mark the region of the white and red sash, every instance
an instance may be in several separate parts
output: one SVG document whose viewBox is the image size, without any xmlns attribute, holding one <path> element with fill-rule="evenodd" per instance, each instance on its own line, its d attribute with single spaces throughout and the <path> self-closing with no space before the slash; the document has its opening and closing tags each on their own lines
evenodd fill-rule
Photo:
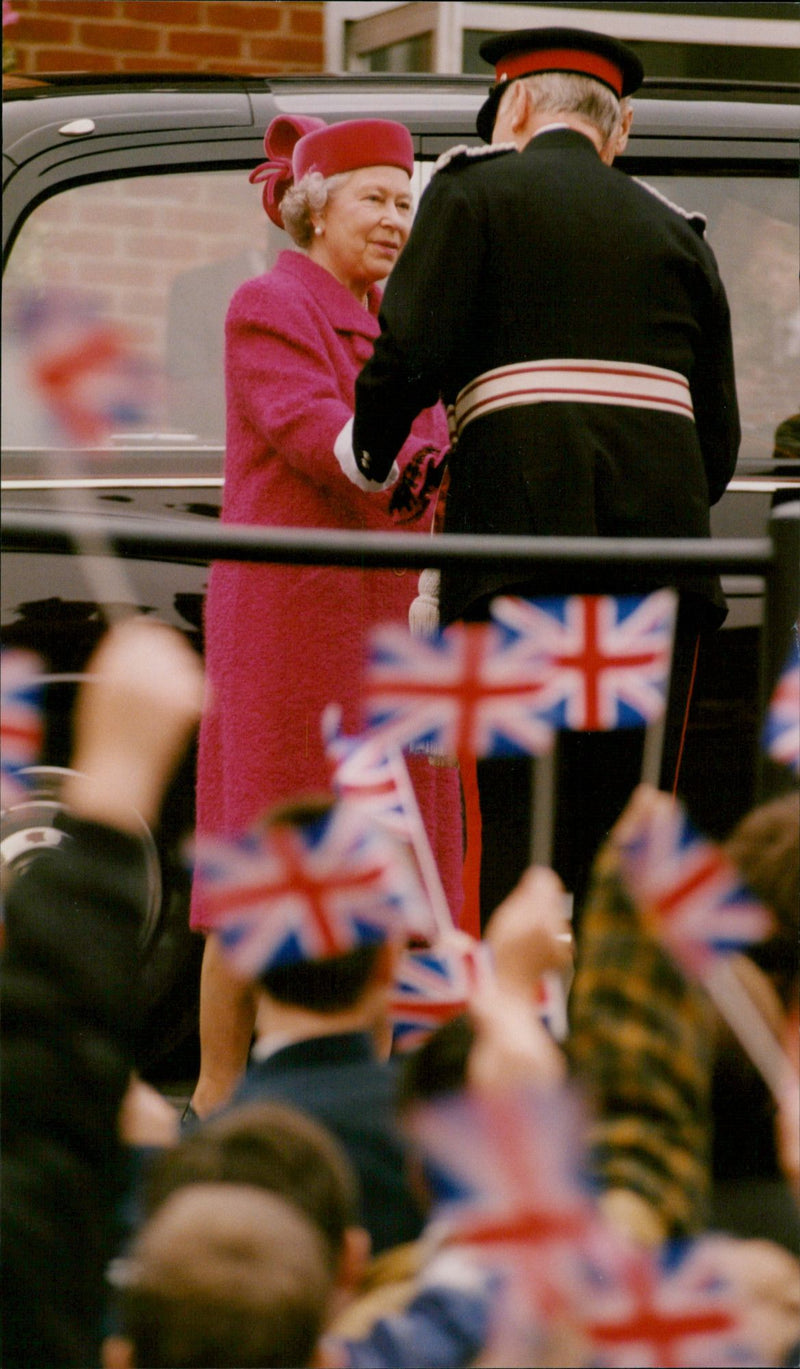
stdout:
<svg viewBox="0 0 800 1369">
<path fill-rule="evenodd" d="M 692 399 L 686 376 L 668 369 L 639 363 L 567 358 L 515 363 L 490 370 L 477 377 L 461 390 L 448 414 L 452 436 L 458 437 L 466 426 L 475 419 L 500 409 L 543 402 L 597 403 L 651 409 L 672 413 L 694 420 Z"/>
</svg>

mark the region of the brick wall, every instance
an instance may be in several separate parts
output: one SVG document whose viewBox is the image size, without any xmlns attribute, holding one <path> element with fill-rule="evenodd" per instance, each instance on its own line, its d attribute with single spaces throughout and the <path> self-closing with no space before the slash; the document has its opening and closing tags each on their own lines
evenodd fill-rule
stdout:
<svg viewBox="0 0 800 1369">
<path fill-rule="evenodd" d="M 176 276 L 195 267 L 265 245 L 268 227 L 258 188 L 250 186 L 245 174 L 204 172 L 124 178 L 75 187 L 41 204 L 24 226 L 13 252 L 13 283 L 94 295 L 102 304 L 103 316 L 124 325 L 149 354 L 156 355 L 163 349 L 168 291 Z"/>
<path fill-rule="evenodd" d="M 24 223 L 3 276 L 4 305 L 32 296 L 91 305 L 103 320 L 119 327 L 128 347 L 155 367 L 158 380 L 156 427 L 160 430 L 199 430 L 221 441 L 224 429 L 223 354 L 223 319 L 232 292 L 240 281 L 267 268 L 286 241 L 263 213 L 260 187 L 249 184 L 246 173 L 222 169 L 140 176 L 78 185 L 41 203 Z"/>
<path fill-rule="evenodd" d="M 60 71 L 177 71 L 249 73 L 318 72 L 324 69 L 323 3 L 280 0 L 11 0 L 18 20 L 4 29 L 4 47 L 13 49 L 12 75 L 21 76 Z"/>
</svg>

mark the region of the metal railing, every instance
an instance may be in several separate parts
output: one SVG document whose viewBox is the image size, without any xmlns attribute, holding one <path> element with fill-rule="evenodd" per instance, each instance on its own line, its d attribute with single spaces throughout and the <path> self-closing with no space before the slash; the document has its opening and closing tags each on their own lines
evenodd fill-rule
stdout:
<svg viewBox="0 0 800 1369">
<path fill-rule="evenodd" d="M 592 589 L 602 590 L 607 581 L 639 576 L 680 589 L 700 574 L 733 573 L 763 576 L 765 588 L 759 669 L 759 708 L 761 718 L 784 663 L 800 608 L 800 504 L 799 500 L 778 505 L 773 511 L 766 538 L 737 539 L 576 538 L 469 535 L 427 537 L 414 533 L 387 533 L 206 524 L 201 528 L 178 519 L 100 516 L 83 512 L 6 510 L 0 518 L 2 545 L 7 550 L 68 554 L 75 551 L 149 560 L 208 562 L 214 560 L 369 568 L 411 568 L 502 565 L 511 582 L 522 580 L 534 569 L 549 576 L 557 570 L 559 585 L 570 591 L 591 576 Z M 786 772 L 766 759 L 759 748 L 755 760 L 756 796 L 759 801 L 787 787 Z"/>
</svg>

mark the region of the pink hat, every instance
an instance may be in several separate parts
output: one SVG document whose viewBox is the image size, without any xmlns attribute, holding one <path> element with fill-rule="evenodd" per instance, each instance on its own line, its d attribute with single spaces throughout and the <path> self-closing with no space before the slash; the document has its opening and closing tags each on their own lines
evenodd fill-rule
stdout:
<svg viewBox="0 0 800 1369">
<path fill-rule="evenodd" d="M 350 120 L 328 125 L 323 120 L 311 117 L 279 115 L 270 123 L 263 142 L 268 159 L 249 174 L 250 183 L 265 182 L 263 194 L 264 209 L 274 223 L 283 228 L 279 205 L 283 196 L 293 183 L 312 171 L 318 171 L 325 178 L 367 166 L 382 165 L 398 166 L 411 176 L 414 160 L 412 139 L 405 126 L 390 120 Z"/>
</svg>

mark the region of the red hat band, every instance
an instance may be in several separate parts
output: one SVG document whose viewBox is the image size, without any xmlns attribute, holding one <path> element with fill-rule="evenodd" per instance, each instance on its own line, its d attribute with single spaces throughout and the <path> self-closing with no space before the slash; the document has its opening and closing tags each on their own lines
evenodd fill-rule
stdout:
<svg viewBox="0 0 800 1369">
<path fill-rule="evenodd" d="M 513 79 L 548 71 L 561 71 L 584 75 L 600 80 L 621 97 L 623 82 L 623 73 L 616 64 L 596 53 L 568 48 L 556 48 L 547 50 L 540 49 L 527 53 L 513 53 L 498 62 L 496 68 L 496 78 L 498 82 L 507 79 Z"/>
</svg>

